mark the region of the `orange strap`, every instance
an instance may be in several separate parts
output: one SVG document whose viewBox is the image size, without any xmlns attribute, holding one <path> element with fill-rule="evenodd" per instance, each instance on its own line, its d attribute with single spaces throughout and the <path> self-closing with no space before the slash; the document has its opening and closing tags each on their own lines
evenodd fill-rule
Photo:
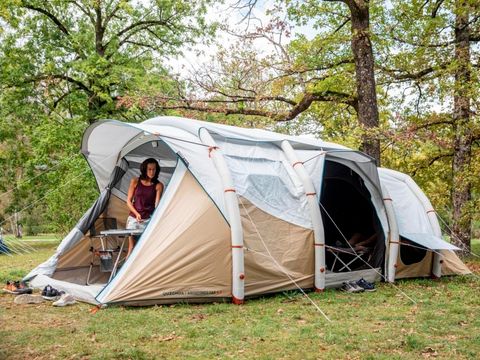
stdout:
<svg viewBox="0 0 480 360">
<path fill-rule="evenodd" d="M 299 164 L 303 164 L 303 162 L 299 161 L 298 161 L 294 163 L 293 162 L 292 167 L 294 167 Z"/>
<path fill-rule="evenodd" d="M 93 315 L 95 314 L 101 309 L 101 305 L 97 305 L 95 306 L 88 311 Z"/>
<path fill-rule="evenodd" d="M 306 193 L 306 196 L 314 196 L 317 194 L 314 192 L 312 193 Z"/>
<path fill-rule="evenodd" d="M 241 245 L 232 245 L 231 248 L 243 248 L 243 246 Z"/>
<path fill-rule="evenodd" d="M 314 243 L 314 246 L 322 247 L 326 245 L 324 244 Z"/>
<path fill-rule="evenodd" d="M 232 188 L 228 188 L 224 190 L 225 194 L 227 192 L 236 192 L 236 190 Z"/>
<path fill-rule="evenodd" d="M 429 210 L 425 213 L 429 214 L 427 213 L 434 212 L 435 214 L 435 210 L 431 209 L 433 210 Z"/>
</svg>

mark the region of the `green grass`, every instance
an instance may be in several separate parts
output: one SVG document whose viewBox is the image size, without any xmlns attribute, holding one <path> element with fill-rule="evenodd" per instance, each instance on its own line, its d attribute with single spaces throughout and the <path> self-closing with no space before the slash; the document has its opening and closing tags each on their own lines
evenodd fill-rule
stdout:
<svg viewBox="0 0 480 360">
<path fill-rule="evenodd" d="M 80 304 L 66 308 L 54 308 L 48 302 L 37 305 L 14 305 L 12 295 L 0 294 L 0 359 L 50 358 L 87 359 L 152 359 L 165 358 L 182 359 L 187 358 L 324 359 L 349 358 L 372 359 L 413 359 L 433 357 L 443 359 L 476 359 L 480 353 L 480 280 L 479 276 L 480 258 L 472 257 L 466 261 L 477 273 L 473 276 L 444 277 L 437 281 L 421 279 L 399 281 L 395 285 L 381 283 L 376 293 L 346 294 L 332 289 L 320 294 L 312 293 L 308 294 L 333 321 L 328 323 L 303 296 L 295 292 L 247 301 L 242 307 L 226 303 L 195 305 L 182 304 L 139 308 L 109 307 L 91 315 L 89 304 Z M 51 255 L 56 247 L 54 242 L 31 242 L 38 252 L 10 257 L 0 255 L 0 279 L 17 278 Z M 480 241 L 474 241 L 473 251 L 480 254 Z M 405 293 L 417 303 L 412 303 L 401 292 Z"/>
</svg>

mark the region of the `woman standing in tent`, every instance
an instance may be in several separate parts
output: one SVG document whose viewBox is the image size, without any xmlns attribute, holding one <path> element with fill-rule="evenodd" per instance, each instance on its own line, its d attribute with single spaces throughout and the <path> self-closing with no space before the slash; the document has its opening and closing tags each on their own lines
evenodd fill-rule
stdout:
<svg viewBox="0 0 480 360">
<path fill-rule="evenodd" d="M 160 167 L 157 161 L 151 157 L 142 162 L 140 169 L 141 175 L 137 178 L 133 178 L 130 183 L 127 199 L 127 205 L 130 211 L 126 225 L 126 229 L 144 229 L 159 202 L 165 186 L 157 179 L 160 172 Z M 135 238 L 130 235 L 128 247 L 127 259 L 135 245 Z"/>
</svg>

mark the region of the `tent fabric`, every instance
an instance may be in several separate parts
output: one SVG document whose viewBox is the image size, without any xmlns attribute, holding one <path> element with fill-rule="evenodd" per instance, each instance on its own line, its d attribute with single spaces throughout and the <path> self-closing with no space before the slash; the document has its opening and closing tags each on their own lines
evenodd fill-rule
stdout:
<svg viewBox="0 0 480 360">
<path fill-rule="evenodd" d="M 124 175 L 127 169 L 127 162 L 123 159 L 122 159 L 119 166 L 115 166 L 111 175 L 109 182 L 98 198 L 89 210 L 81 219 L 76 226 L 82 233 L 86 234 L 95 221 L 104 210 L 108 203 L 112 189 L 120 180 Z"/>
<path fill-rule="evenodd" d="M 416 263 L 406 265 L 403 263 L 400 254 L 397 261 L 396 279 L 408 278 L 425 277 L 431 277 L 431 271 L 432 267 L 433 253 L 428 251 L 427 251 L 424 258 L 420 261 Z"/>
<path fill-rule="evenodd" d="M 214 204 L 191 174 L 185 168 L 182 175 L 179 168 L 176 181 L 176 191 L 169 190 L 173 197 L 167 200 L 162 209 L 157 210 L 151 220 L 152 225 L 148 227 L 149 234 L 144 233 L 135 248 L 134 252 L 115 280 L 115 287 L 110 287 L 97 299 L 103 302 L 128 302 L 144 300 L 172 298 L 176 299 L 200 297 L 207 295 L 213 297 L 229 297 L 231 280 L 230 232 L 228 225 Z M 148 234 L 151 242 L 142 241 Z M 179 221 L 179 219 L 188 219 L 188 221 Z"/>
<path fill-rule="evenodd" d="M 469 268 L 465 265 L 455 253 L 451 251 L 439 251 L 442 255 L 442 275 L 467 275 L 472 273 Z"/>
<path fill-rule="evenodd" d="M 31 280 L 30 286 L 43 289 L 45 286 L 49 285 L 58 290 L 67 292 L 72 295 L 76 299 L 88 303 L 95 305 L 100 304 L 95 299 L 96 294 L 102 289 L 104 285 L 100 284 L 91 285 L 87 286 L 84 285 L 74 284 L 69 281 L 64 281 L 52 278 L 45 275 L 39 275 Z"/>
<path fill-rule="evenodd" d="M 125 172 L 127 164 L 122 160 L 117 167 L 115 166 L 109 176 L 109 182 L 108 182 L 98 198 L 82 217 L 68 235 L 65 237 L 53 256 L 28 274 L 23 280 L 28 280 L 38 275 L 52 275 L 57 267 L 60 257 L 80 243 L 84 236 L 100 214 L 104 211 L 110 197 L 111 190 L 120 179 L 121 179 Z M 85 247 L 84 243 L 79 245 Z"/>
<path fill-rule="evenodd" d="M 314 194 L 310 189 L 308 196 L 322 197 L 325 162 L 337 163 L 344 171 L 343 180 L 350 176 L 362 187 L 362 200 L 368 213 L 363 219 L 378 219 L 382 244 L 373 265 L 379 269 L 358 269 L 349 273 L 326 273 L 326 286 L 334 287 L 359 274 L 368 279 L 377 279 L 384 270 L 389 248 L 385 242 L 389 239 L 390 225 L 398 222 L 401 236 L 437 249 L 452 249 L 440 241 L 440 229 L 423 204 L 429 201 L 420 190 L 411 192 L 413 180 L 400 173 L 378 168 L 371 157 L 339 145 L 309 138 L 294 137 L 257 129 L 246 129 L 176 117 L 158 117 L 135 125 L 108 119 L 95 123 L 86 130 L 82 142 L 82 151 L 96 179 L 101 195 L 61 243 L 52 257 L 31 271 L 25 279 L 31 279 L 40 284 L 50 280 L 66 289 L 70 287 L 80 298 L 103 304 L 116 303 L 141 305 L 181 301 L 198 302 L 232 298 L 232 268 L 237 262 L 232 261 L 232 236 L 227 208 L 236 210 L 235 204 L 225 202 L 225 192 L 236 191 L 240 216 L 244 245 L 244 287 L 246 297 L 298 288 L 314 287 L 315 259 L 312 212 L 317 211 L 308 206 L 306 191 L 294 165 L 288 161 L 282 149 L 287 141 L 313 184 Z M 159 204 L 131 254 L 111 280 L 94 265 L 89 280 L 90 286 L 85 285 L 92 258 L 91 248 L 99 240 L 88 236 L 88 229 L 100 218 L 115 218 L 119 228 L 123 228 L 129 211 L 125 202 L 130 180 L 139 174 L 140 163 L 147 157 L 159 158 L 161 169 L 160 179 L 166 186 Z M 397 277 L 430 276 L 433 253 L 427 251 L 425 258 L 416 264 L 404 265 L 399 258 Z M 450 250 L 440 250 L 444 256 L 442 271 L 464 273 L 469 271 Z M 227 189 L 211 156 L 212 149 L 225 166 L 235 189 Z M 395 218 L 385 210 L 382 187 L 388 188 L 393 199 Z M 331 205 L 335 206 L 342 196 L 332 196 Z M 326 236 L 325 226 L 322 233 L 314 234 L 320 238 Z M 206 138 L 213 143 L 202 143 Z"/>
<path fill-rule="evenodd" d="M 389 193 L 393 200 L 392 204 L 397 215 L 397 220 L 400 235 L 407 237 L 405 234 L 430 234 L 435 235 L 428 219 L 425 209 L 419 201 L 415 194 L 411 191 L 406 183 L 395 176 L 395 173 L 390 170 L 383 169 L 379 169 L 379 173 L 382 184 L 387 188 Z"/>
<path fill-rule="evenodd" d="M 431 234 L 419 233 L 404 233 L 403 236 L 408 239 L 416 243 L 429 249 L 436 250 L 460 250 L 459 248 Z"/>
<path fill-rule="evenodd" d="M 469 270 L 452 250 L 458 250 L 458 248 L 442 239 L 437 235 L 441 233 L 437 220 L 433 223 L 429 220 L 427 212 L 433 209 L 429 201 L 410 177 L 405 174 L 389 169 L 378 168 L 378 171 L 382 185 L 386 187 L 392 199 L 392 205 L 394 209 L 399 232 L 401 236 L 418 244 L 441 254 L 442 266 L 442 274 L 446 275 L 457 274 L 466 274 L 471 273 Z M 427 252 L 423 260 L 405 266 L 399 253 L 397 263 L 396 278 L 420 277 L 431 276 L 432 264 L 432 252 Z M 418 193 L 413 192 L 412 187 L 416 188 Z"/>
<path fill-rule="evenodd" d="M 283 290 L 295 289 L 296 285 L 292 282 L 290 278 L 294 279 L 299 286 L 306 288 L 313 287 L 314 256 L 312 250 L 314 241 L 313 230 L 288 223 L 261 210 L 244 198 L 240 197 L 240 210 L 244 232 L 245 262 L 245 271 L 247 275 L 245 282 L 245 292 L 247 296 Z"/>
</svg>

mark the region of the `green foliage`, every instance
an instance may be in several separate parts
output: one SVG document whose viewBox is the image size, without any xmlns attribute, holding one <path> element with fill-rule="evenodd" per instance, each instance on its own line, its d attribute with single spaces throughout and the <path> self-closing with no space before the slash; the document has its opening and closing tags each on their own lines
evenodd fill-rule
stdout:
<svg viewBox="0 0 480 360">
<path fill-rule="evenodd" d="M 0 3 L 0 23 L 4 30 L 0 35 L 0 165 L 4 170 L 0 175 L 0 212 L 7 222 L 15 211 L 22 210 L 21 217 L 29 232 L 35 232 L 40 228 L 66 232 L 90 205 L 96 196 L 94 180 L 86 163 L 78 152 L 83 132 L 90 123 L 103 118 L 124 118 L 134 121 L 142 120 L 152 114 L 148 109 L 128 109 L 122 105 L 121 99 L 126 96 L 134 96 L 139 92 L 169 93 L 173 86 L 163 60 L 181 53 L 181 47 L 190 45 L 211 35 L 216 27 L 206 24 L 204 17 L 209 1 L 155 0 L 136 2 L 124 0 L 99 1 L 83 0 L 76 1 L 8 0 Z"/>
</svg>

